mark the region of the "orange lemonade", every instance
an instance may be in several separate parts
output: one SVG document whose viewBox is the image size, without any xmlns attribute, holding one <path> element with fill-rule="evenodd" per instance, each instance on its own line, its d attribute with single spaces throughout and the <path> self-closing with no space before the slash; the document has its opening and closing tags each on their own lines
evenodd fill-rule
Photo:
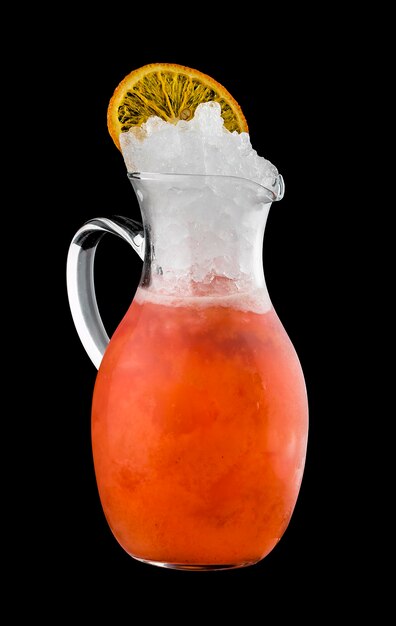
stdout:
<svg viewBox="0 0 396 626">
<path fill-rule="evenodd" d="M 176 304 L 158 296 L 150 301 L 140 287 L 131 306 L 114 335 L 102 361 L 95 386 L 92 417 L 92 434 L 95 469 L 101 501 L 108 522 L 117 540 L 128 553 L 136 558 L 159 564 L 175 564 L 186 568 L 240 566 L 257 562 L 272 550 L 286 529 L 297 499 L 305 463 L 308 411 L 304 379 L 296 353 L 274 310 L 256 313 L 224 298 L 190 298 Z"/>
</svg>

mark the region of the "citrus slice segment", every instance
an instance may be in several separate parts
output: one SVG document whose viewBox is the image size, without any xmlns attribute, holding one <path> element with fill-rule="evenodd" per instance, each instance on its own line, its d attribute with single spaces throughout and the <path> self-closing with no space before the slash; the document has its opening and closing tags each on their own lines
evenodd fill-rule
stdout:
<svg viewBox="0 0 396 626">
<path fill-rule="evenodd" d="M 120 149 L 119 136 L 121 132 L 127 132 L 131 126 L 139 126 L 151 116 L 157 116 L 168 122 L 175 123 L 180 120 L 187 121 L 193 117 L 196 107 L 203 102 L 214 101 L 220 104 L 225 127 L 230 131 L 247 132 L 248 128 L 246 120 L 238 103 L 222 85 L 209 76 L 197 70 L 176 64 L 161 63 L 146 65 L 130 72 L 118 85 L 109 103 L 107 114 L 108 130 L 116 146 Z"/>
</svg>

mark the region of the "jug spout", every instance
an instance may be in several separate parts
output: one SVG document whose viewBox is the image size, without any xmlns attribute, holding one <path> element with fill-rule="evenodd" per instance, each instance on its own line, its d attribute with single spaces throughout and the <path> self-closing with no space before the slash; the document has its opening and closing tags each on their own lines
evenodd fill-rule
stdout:
<svg viewBox="0 0 396 626">
<path fill-rule="evenodd" d="M 228 297 L 255 291 L 261 293 L 262 299 L 269 301 L 265 283 L 262 259 L 262 249 L 265 226 L 271 202 L 282 198 L 284 188 L 282 177 L 277 178 L 272 189 L 268 189 L 252 181 L 237 177 L 210 175 L 132 173 L 128 175 L 138 198 L 143 220 L 146 244 L 146 251 L 141 285 L 151 293 L 174 298 L 197 297 Z"/>
</svg>

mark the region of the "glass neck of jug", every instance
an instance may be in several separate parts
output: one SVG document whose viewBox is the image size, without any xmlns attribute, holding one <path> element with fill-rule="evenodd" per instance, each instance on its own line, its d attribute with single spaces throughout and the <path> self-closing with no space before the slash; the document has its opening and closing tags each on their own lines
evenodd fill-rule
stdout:
<svg viewBox="0 0 396 626">
<path fill-rule="evenodd" d="M 265 225 L 271 203 L 281 198 L 283 194 L 283 181 L 279 176 L 272 190 L 246 179 L 235 177 L 210 175 L 159 174 L 141 172 L 128 174 L 138 199 L 142 215 L 145 237 L 145 257 L 140 287 L 160 296 L 175 298 L 200 297 L 229 297 L 257 292 L 268 299 L 263 268 L 262 254 Z"/>
</svg>

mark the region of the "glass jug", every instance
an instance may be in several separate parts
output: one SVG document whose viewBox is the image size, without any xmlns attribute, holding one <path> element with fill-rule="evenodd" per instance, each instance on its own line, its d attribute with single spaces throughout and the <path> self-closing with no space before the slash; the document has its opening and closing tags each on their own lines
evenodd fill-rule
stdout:
<svg viewBox="0 0 396 626">
<path fill-rule="evenodd" d="M 122 547 L 135 559 L 160 566 L 189 570 L 229 569 L 254 564 L 272 551 L 286 529 L 296 503 L 304 469 L 308 429 L 308 406 L 303 374 L 295 351 L 271 304 L 264 279 L 262 252 L 265 225 L 271 203 L 283 196 L 283 179 L 279 176 L 271 189 L 238 177 L 200 175 L 137 173 L 127 174 L 138 198 L 144 226 L 125 217 L 91 219 L 76 233 L 69 250 L 67 269 L 68 295 L 73 318 L 82 343 L 98 370 L 92 404 L 92 440 L 95 471 L 102 506 L 111 530 Z M 104 233 L 113 233 L 126 240 L 143 260 L 141 280 L 131 305 L 110 341 L 99 316 L 94 289 L 93 268 L 96 246 Z"/>
</svg>

